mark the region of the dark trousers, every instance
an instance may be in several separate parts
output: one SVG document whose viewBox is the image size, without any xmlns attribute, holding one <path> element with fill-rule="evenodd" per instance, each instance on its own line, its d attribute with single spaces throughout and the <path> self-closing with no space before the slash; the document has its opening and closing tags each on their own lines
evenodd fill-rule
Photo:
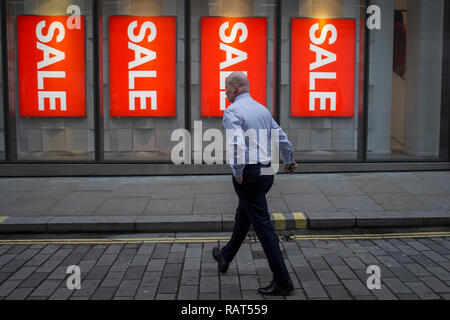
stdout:
<svg viewBox="0 0 450 320">
<path fill-rule="evenodd" d="M 232 176 L 234 187 L 239 199 L 239 204 L 236 211 L 234 228 L 232 236 L 226 246 L 222 248 L 223 259 L 227 262 L 231 262 L 237 253 L 248 232 L 250 225 L 252 225 L 263 248 L 273 275 L 273 280 L 284 282 L 290 280 L 290 278 L 279 247 L 279 240 L 271 223 L 267 205 L 266 194 L 270 189 L 273 184 L 274 179 L 274 175 L 260 175 L 261 165 L 246 165 L 243 174 L 243 184 L 239 185 Z"/>
</svg>

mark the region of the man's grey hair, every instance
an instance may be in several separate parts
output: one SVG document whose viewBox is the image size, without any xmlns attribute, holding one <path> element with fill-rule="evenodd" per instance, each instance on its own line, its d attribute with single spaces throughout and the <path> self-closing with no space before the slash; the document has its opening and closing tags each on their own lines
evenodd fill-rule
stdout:
<svg viewBox="0 0 450 320">
<path fill-rule="evenodd" d="M 229 85 L 234 86 L 232 85 L 236 84 L 240 87 L 245 86 L 249 87 L 249 82 L 248 78 L 243 72 L 239 71 L 235 71 L 228 76 L 226 80 L 227 81 Z"/>
</svg>

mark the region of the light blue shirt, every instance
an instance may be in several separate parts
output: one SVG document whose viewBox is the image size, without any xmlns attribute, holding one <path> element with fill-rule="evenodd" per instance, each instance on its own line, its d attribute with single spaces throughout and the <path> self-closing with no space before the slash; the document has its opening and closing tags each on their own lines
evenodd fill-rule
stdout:
<svg viewBox="0 0 450 320">
<path fill-rule="evenodd" d="M 250 93 L 243 93 L 235 98 L 234 103 L 225 110 L 223 117 L 223 126 L 227 131 L 232 130 L 247 133 L 251 131 L 256 132 L 256 135 L 242 135 L 229 139 L 230 165 L 233 171 L 234 177 L 242 177 L 242 173 L 246 164 L 257 163 L 266 163 L 270 161 L 271 130 L 278 130 L 279 134 L 279 147 L 285 166 L 294 162 L 293 155 L 293 148 L 285 133 L 274 120 L 269 110 L 258 102 L 251 98 Z M 255 150 L 255 145 L 257 145 L 256 159 L 253 152 L 249 152 L 249 150 Z M 260 132 L 267 132 L 267 138 L 261 137 Z M 239 154 L 245 155 L 245 159 L 239 159 Z M 262 129 L 266 131 L 259 131 Z"/>
</svg>

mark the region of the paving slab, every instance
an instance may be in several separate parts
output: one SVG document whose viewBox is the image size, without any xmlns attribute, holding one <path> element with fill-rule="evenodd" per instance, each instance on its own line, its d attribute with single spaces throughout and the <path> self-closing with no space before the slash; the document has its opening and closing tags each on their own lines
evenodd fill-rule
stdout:
<svg viewBox="0 0 450 320">
<path fill-rule="evenodd" d="M 432 210 L 431 207 L 426 205 L 421 201 L 406 193 L 375 193 L 370 196 L 376 201 L 377 205 L 378 204 L 386 210 L 389 211 L 407 211 Z M 450 200 L 449 202 L 449 209 L 450 207 Z"/>
<path fill-rule="evenodd" d="M 347 181 L 338 181 L 334 182 L 330 181 L 316 181 L 315 183 L 324 194 L 328 196 L 351 195 L 363 195 L 363 193 L 356 185 L 351 182 Z"/>
<path fill-rule="evenodd" d="M 295 212 L 300 211 L 300 212 L 311 211 L 337 211 L 336 207 L 322 194 L 287 194 L 289 195 L 284 195 L 284 199 L 286 204 L 287 204 L 288 208 L 291 212 Z"/>
<path fill-rule="evenodd" d="M 349 180 L 353 182 L 359 189 L 365 193 L 369 194 L 376 193 L 396 193 L 405 192 L 401 188 L 392 183 L 387 180 L 382 178 L 374 177 L 370 178 L 370 176 L 364 175 L 363 177 L 355 178 L 349 178 Z"/>
<path fill-rule="evenodd" d="M 338 210 L 343 211 L 383 211 L 384 209 L 376 203 L 373 199 L 368 196 L 362 195 L 363 196 L 355 195 L 351 195 L 349 196 L 329 196 L 328 198 Z"/>
<path fill-rule="evenodd" d="M 419 200 L 430 208 L 434 209 L 435 210 L 443 210 L 450 211 L 450 197 L 447 193 L 446 195 L 422 195 L 416 196 Z"/>
<path fill-rule="evenodd" d="M 292 181 L 279 179 L 274 181 L 274 185 L 276 185 L 278 189 L 281 194 L 320 194 L 321 192 L 319 188 L 314 184 L 313 180 L 309 179 L 302 178 L 292 184 Z"/>
<path fill-rule="evenodd" d="M 130 216 L 142 215 L 150 199 L 146 197 L 120 197 L 118 198 L 109 198 L 95 211 L 94 215 L 132 215 Z"/>
<path fill-rule="evenodd" d="M 390 181 L 401 188 L 408 193 L 412 195 L 425 195 L 442 194 L 446 191 L 437 187 L 430 183 L 424 181 L 415 176 L 411 178 L 399 178 L 401 179 L 394 178 L 390 179 Z"/>
<path fill-rule="evenodd" d="M 0 191 L 0 210 L 2 210 L 6 208 L 12 204 L 19 199 L 31 193 L 24 191 Z"/>
<path fill-rule="evenodd" d="M 150 199 L 148 204 L 144 211 L 143 215 L 162 215 L 160 214 L 170 215 L 191 214 L 193 205 L 193 198 L 185 199 L 178 197 L 170 200 L 164 199 Z"/>
<path fill-rule="evenodd" d="M 96 209 L 107 199 L 110 194 L 110 191 L 96 191 L 78 191 L 70 192 L 67 196 L 60 200 L 53 206 L 47 211 L 47 215 L 88 215 L 93 214 Z"/>
<path fill-rule="evenodd" d="M 13 203 L 1 211 L 1 214 L 9 216 L 12 215 L 25 215 L 32 216 L 43 216 L 47 214 L 48 209 L 55 205 L 58 200 L 52 199 L 22 199 Z"/>
</svg>

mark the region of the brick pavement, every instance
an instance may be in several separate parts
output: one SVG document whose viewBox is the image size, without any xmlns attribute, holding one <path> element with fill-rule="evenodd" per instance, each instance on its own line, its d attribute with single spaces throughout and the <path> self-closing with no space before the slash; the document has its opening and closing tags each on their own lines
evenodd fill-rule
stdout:
<svg viewBox="0 0 450 320">
<path fill-rule="evenodd" d="M 286 297 L 268 297 L 259 295 L 256 291 L 260 285 L 266 285 L 272 278 L 260 244 L 256 242 L 246 241 L 225 275 L 218 273 L 216 264 L 211 255 L 212 248 L 220 242 L 190 243 L 77 244 L 62 244 L 0 245 L 0 299 L 11 300 L 57 300 L 76 299 L 109 300 L 113 299 L 186 300 L 207 299 L 234 300 L 294 299 L 303 300 L 321 299 L 356 300 L 377 299 L 381 300 L 450 299 L 450 238 L 402 238 L 398 239 L 362 240 L 296 240 L 281 243 L 282 251 L 296 290 L 293 295 Z M 81 267 L 81 290 L 67 290 L 66 282 L 69 275 L 65 273 L 67 266 L 75 264 Z M 381 289 L 369 290 L 365 284 L 369 275 L 365 272 L 369 265 L 378 265 L 381 270 Z"/>
</svg>

